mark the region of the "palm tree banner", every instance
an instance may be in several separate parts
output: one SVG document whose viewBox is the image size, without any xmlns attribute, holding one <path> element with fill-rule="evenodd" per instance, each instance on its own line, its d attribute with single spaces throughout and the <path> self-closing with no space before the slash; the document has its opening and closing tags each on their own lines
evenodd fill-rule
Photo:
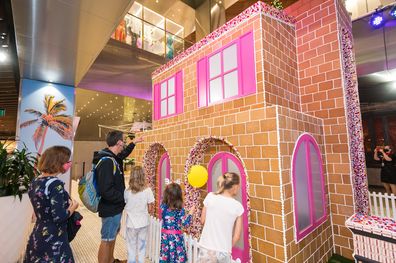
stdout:
<svg viewBox="0 0 396 263">
<path fill-rule="evenodd" d="M 61 113 L 66 111 L 67 107 L 64 99 L 59 100 L 55 100 L 55 96 L 51 95 L 45 95 L 43 103 L 44 103 L 44 112 L 31 108 L 25 109 L 24 112 L 31 114 L 34 118 L 20 124 L 20 129 L 33 125 L 38 125 L 32 137 L 37 151 L 39 155 L 42 153 L 48 129 L 50 129 L 54 131 L 64 139 L 67 140 L 72 140 L 73 134 L 73 127 L 72 116 Z"/>
</svg>

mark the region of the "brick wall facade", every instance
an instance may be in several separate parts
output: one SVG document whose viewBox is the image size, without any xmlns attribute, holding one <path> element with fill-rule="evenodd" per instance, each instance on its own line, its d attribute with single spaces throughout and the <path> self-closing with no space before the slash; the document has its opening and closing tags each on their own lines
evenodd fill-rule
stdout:
<svg viewBox="0 0 396 263">
<path fill-rule="evenodd" d="M 287 9 L 288 13 L 296 18 L 297 57 L 302 111 L 323 119 L 326 150 L 330 203 L 333 226 L 335 249 L 336 253 L 352 258 L 352 234 L 345 226 L 345 220 L 354 213 L 354 200 L 352 182 L 351 159 L 349 145 L 350 139 L 348 135 L 347 118 L 347 106 L 345 102 L 346 93 L 343 83 L 342 52 L 341 47 L 341 28 L 351 28 L 351 21 L 342 3 L 337 0 L 324 1 L 320 0 L 301 0 Z"/>
<path fill-rule="evenodd" d="M 218 150 L 229 151 L 239 158 L 245 169 L 250 208 L 249 225 L 252 262 L 326 262 L 334 251 L 351 258 L 351 235 L 344 226 L 345 218 L 353 213 L 353 199 L 350 175 L 350 163 L 341 68 L 339 35 L 337 23 L 336 1 L 303 0 L 287 10 L 298 22 L 283 21 L 266 8 L 238 21 L 227 31 L 183 58 L 164 70 L 156 72 L 152 83 L 158 83 L 183 69 L 184 113 L 153 122 L 153 130 L 144 132 L 145 142 L 138 145 L 133 154 L 138 164 L 142 164 L 144 157 L 151 145 L 159 142 L 170 155 L 171 178 L 185 180 L 186 163 L 190 160 L 190 151 L 199 140 L 215 137 L 215 142 L 206 150 L 201 162 L 204 167 Z M 198 109 L 197 74 L 197 61 L 248 32 L 253 32 L 255 51 L 257 92 L 251 95 Z M 304 132 L 308 132 L 314 136 L 321 150 L 326 184 L 327 220 L 299 243 L 295 243 L 293 200 L 291 172 L 291 161 L 296 139 Z M 201 199 L 207 193 L 201 190 Z M 154 164 L 160 160 L 158 154 Z"/>
</svg>

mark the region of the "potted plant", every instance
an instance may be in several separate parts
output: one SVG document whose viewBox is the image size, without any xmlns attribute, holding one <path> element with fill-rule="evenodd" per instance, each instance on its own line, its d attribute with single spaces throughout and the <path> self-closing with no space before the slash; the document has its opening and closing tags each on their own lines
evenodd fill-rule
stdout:
<svg viewBox="0 0 396 263">
<path fill-rule="evenodd" d="M 22 252 L 26 245 L 26 237 L 27 237 L 32 214 L 32 207 L 26 192 L 27 192 L 29 185 L 37 173 L 35 166 L 37 160 L 32 154 L 27 151 L 26 146 L 22 149 L 15 149 L 10 152 L 6 150 L 8 144 L 0 142 L 0 215 L 1 213 L 0 222 L 0 247 L 1 245 L 0 256 L 2 262 L 17 262 Z"/>
<path fill-rule="evenodd" d="M 129 165 L 131 167 L 135 165 L 135 159 L 133 158 L 127 158 L 123 160 L 124 167 L 125 169 L 123 170 L 129 170 L 127 169 Z"/>
</svg>

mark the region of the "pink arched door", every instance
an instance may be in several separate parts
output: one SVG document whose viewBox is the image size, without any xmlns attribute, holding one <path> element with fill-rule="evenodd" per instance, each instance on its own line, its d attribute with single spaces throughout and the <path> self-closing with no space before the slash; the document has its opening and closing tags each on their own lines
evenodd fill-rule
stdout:
<svg viewBox="0 0 396 263">
<path fill-rule="evenodd" d="M 170 161 L 168 153 L 164 153 L 161 157 L 159 163 L 158 162 L 157 175 L 158 175 L 157 180 L 158 191 L 156 195 L 157 196 L 158 204 L 158 209 L 159 217 L 161 214 L 160 205 L 162 201 L 162 198 L 164 190 L 166 186 L 165 182 L 165 178 L 170 179 Z"/>
<path fill-rule="evenodd" d="M 217 178 L 227 172 L 233 172 L 239 175 L 241 182 L 240 186 L 240 190 L 236 198 L 243 206 L 245 211 L 243 215 L 243 226 L 242 233 L 241 237 L 235 247 L 233 247 L 232 255 L 234 259 L 237 258 L 241 259 L 241 262 L 249 262 L 249 253 L 250 249 L 249 245 L 248 226 L 248 212 L 247 201 L 246 176 L 242 164 L 238 158 L 232 154 L 228 152 L 219 152 L 210 160 L 208 168 L 209 178 L 207 186 L 208 188 L 208 192 L 213 192 L 217 190 Z"/>
</svg>

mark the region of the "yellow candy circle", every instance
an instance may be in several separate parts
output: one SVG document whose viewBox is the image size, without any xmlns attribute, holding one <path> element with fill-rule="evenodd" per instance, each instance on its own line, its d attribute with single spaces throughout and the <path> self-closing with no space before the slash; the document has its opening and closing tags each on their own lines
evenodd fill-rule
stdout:
<svg viewBox="0 0 396 263">
<path fill-rule="evenodd" d="M 190 169 L 189 173 L 188 174 L 188 181 L 190 185 L 196 188 L 199 188 L 205 185 L 208 179 L 208 173 L 206 168 L 200 165 L 193 165 Z"/>
</svg>

